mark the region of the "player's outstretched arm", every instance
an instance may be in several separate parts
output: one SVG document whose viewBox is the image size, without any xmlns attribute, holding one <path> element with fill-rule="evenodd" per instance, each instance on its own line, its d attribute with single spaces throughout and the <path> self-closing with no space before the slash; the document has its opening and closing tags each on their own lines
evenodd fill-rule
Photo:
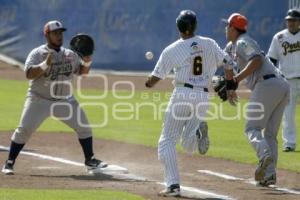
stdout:
<svg viewBox="0 0 300 200">
<path fill-rule="evenodd" d="M 255 57 L 251 59 L 243 70 L 238 74 L 234 77 L 237 82 L 240 82 L 241 81 L 251 74 L 256 70 L 261 67 L 262 63 L 262 60 L 260 56 L 255 56 Z"/>
</svg>

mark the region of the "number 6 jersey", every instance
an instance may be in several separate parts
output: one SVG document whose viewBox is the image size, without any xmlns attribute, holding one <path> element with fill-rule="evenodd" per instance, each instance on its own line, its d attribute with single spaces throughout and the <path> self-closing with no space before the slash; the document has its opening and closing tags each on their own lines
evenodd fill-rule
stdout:
<svg viewBox="0 0 300 200">
<path fill-rule="evenodd" d="M 225 60 L 226 54 L 218 45 L 214 40 L 206 37 L 199 36 L 195 36 L 187 39 L 179 39 L 165 48 L 161 54 L 159 59 L 152 73 L 152 75 L 157 77 L 163 80 L 171 71 L 173 68 L 175 75 L 175 84 L 180 83 L 186 83 L 190 84 L 194 86 L 203 87 L 208 87 L 209 81 L 216 71 L 216 67 L 222 65 Z"/>
</svg>

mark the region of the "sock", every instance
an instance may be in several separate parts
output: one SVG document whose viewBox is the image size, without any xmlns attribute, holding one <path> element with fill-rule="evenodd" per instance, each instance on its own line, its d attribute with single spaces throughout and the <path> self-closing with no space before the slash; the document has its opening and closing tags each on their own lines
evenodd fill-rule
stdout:
<svg viewBox="0 0 300 200">
<path fill-rule="evenodd" d="M 23 148 L 25 144 L 19 144 L 12 141 L 11 142 L 10 148 L 9 152 L 8 159 L 9 160 L 15 161 L 20 152 Z"/>
<path fill-rule="evenodd" d="M 93 150 L 93 146 L 92 137 L 88 137 L 90 138 L 80 139 L 79 140 L 79 141 L 82 147 L 85 158 L 86 161 L 90 160 L 93 156 L 94 155 Z"/>
</svg>

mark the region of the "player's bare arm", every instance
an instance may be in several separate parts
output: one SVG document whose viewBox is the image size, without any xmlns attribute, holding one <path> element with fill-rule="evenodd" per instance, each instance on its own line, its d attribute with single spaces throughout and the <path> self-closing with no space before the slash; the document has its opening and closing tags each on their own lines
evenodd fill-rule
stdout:
<svg viewBox="0 0 300 200">
<path fill-rule="evenodd" d="M 47 70 L 50 65 L 51 67 L 52 59 L 53 55 L 51 51 L 50 51 L 47 56 L 45 60 L 46 61 L 44 61 L 38 65 L 29 69 L 26 74 L 26 78 L 29 79 L 35 79 L 39 77 Z"/>
<path fill-rule="evenodd" d="M 262 60 L 260 56 L 258 55 L 256 56 L 252 59 L 251 59 L 243 70 L 238 74 L 234 77 L 235 81 L 239 82 L 241 81 L 251 74 L 259 68 L 260 68 L 262 64 Z"/>
</svg>

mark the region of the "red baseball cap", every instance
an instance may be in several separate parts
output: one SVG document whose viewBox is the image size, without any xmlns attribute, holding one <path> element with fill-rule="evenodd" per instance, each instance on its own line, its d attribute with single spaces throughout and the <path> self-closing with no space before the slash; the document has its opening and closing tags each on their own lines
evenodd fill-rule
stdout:
<svg viewBox="0 0 300 200">
<path fill-rule="evenodd" d="M 66 28 L 63 27 L 62 23 L 56 20 L 52 21 L 50 21 L 45 24 L 44 29 L 43 31 L 45 35 L 50 32 L 52 31 L 59 30 L 66 31 Z"/>
<path fill-rule="evenodd" d="M 238 13 L 233 13 L 233 15 L 232 13 L 228 19 L 222 19 L 222 21 L 235 28 L 240 30 L 245 31 L 247 30 L 248 21 L 246 17 Z"/>
</svg>

